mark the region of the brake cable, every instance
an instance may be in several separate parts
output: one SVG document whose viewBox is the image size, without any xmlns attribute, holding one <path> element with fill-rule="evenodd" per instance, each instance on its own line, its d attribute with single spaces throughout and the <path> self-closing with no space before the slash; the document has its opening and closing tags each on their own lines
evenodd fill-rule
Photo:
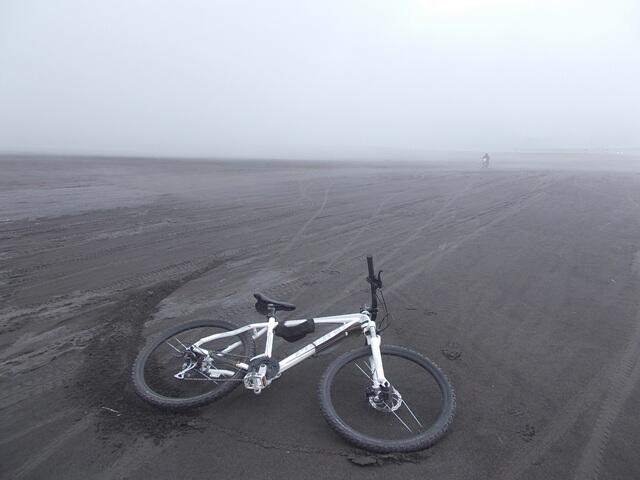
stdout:
<svg viewBox="0 0 640 480">
<path fill-rule="evenodd" d="M 385 311 L 385 314 L 383 318 L 380 322 L 380 328 L 378 328 L 378 331 L 381 332 L 387 329 L 393 319 L 393 317 L 388 308 L 386 302 L 381 286 L 378 290 L 380 293 L 379 300 L 380 300 Z M 378 298 L 378 294 L 376 291 L 376 295 Z M 385 323 L 386 321 L 386 325 L 384 325 Z"/>
</svg>

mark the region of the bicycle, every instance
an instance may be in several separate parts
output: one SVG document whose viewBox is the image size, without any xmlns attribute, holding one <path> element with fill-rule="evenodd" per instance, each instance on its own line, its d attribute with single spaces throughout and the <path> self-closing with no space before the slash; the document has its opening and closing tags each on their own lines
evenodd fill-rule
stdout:
<svg viewBox="0 0 640 480">
<path fill-rule="evenodd" d="M 371 294 L 371 306 L 363 305 L 358 313 L 309 319 L 278 321 L 277 311 L 294 311 L 295 305 L 270 298 L 260 293 L 254 294 L 256 311 L 266 316 L 267 321 L 239 327 L 227 321 L 215 320 L 195 320 L 166 330 L 147 343 L 134 362 L 132 376 L 136 391 L 146 401 L 162 409 L 181 410 L 201 406 L 225 396 L 241 384 L 258 395 L 289 369 L 358 330 L 364 334 L 366 345 L 338 357 L 327 367 L 320 380 L 318 391 L 321 412 L 328 423 L 339 435 L 357 447 L 380 453 L 417 451 L 427 448 L 443 437 L 453 420 L 455 409 L 455 393 L 447 377 L 435 363 L 418 353 L 403 347 L 381 344 L 380 332 L 388 326 L 390 318 L 382 290 L 381 270 L 375 275 L 372 256 L 367 256 L 369 282 Z M 295 342 L 315 331 L 315 325 L 336 324 L 340 325 L 282 360 L 273 357 L 274 335 L 290 342 Z M 256 354 L 255 340 L 266 334 L 264 353 Z M 376 324 L 379 299 L 385 311 L 383 319 Z"/>
</svg>

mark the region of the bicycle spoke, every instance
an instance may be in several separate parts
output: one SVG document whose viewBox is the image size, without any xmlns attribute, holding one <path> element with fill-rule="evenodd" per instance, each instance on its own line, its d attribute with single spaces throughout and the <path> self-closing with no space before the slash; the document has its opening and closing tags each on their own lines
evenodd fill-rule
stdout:
<svg viewBox="0 0 640 480">
<path fill-rule="evenodd" d="M 174 350 L 180 354 L 180 356 L 181 356 L 185 353 L 181 351 L 176 347 L 174 346 L 168 341 L 163 342 L 165 343 L 169 346 Z"/>
<path fill-rule="evenodd" d="M 365 364 L 367 368 L 371 373 L 373 375 L 375 374 L 374 370 L 371 366 L 372 361 L 370 357 L 369 361 L 365 362 Z"/>
<path fill-rule="evenodd" d="M 181 381 L 193 381 L 202 382 L 213 381 L 212 379 L 208 377 L 204 378 L 188 378 L 184 377 L 186 378 L 181 379 Z M 217 379 L 214 381 L 217 385 L 218 383 L 219 382 L 241 382 L 243 381 L 242 377 L 237 379 Z"/>
<path fill-rule="evenodd" d="M 423 424 L 420 422 L 409 406 L 404 398 L 403 397 L 402 401 L 409 412 L 414 419 L 420 426 L 420 427 L 424 428 Z"/>
<path fill-rule="evenodd" d="M 178 337 L 176 335 L 175 340 L 186 350 L 184 351 L 188 350 L 188 347 L 182 343 Z"/>
<path fill-rule="evenodd" d="M 363 370 L 357 362 L 353 364 L 367 377 L 367 378 L 373 382 L 372 378 Z"/>
<path fill-rule="evenodd" d="M 212 381 L 217 384 L 217 382 L 213 379 L 204 374 L 201 370 L 197 369 L 199 370 L 195 370 L 208 380 Z"/>
<path fill-rule="evenodd" d="M 385 405 L 396 417 L 409 432 L 413 432 L 412 431 L 409 427 L 401 418 L 396 412 L 392 410 L 390 406 L 385 402 Z"/>
</svg>

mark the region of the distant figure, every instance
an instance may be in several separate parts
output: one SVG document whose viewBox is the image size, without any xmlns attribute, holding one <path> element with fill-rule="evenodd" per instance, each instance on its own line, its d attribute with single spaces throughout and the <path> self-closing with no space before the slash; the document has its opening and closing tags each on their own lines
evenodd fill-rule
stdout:
<svg viewBox="0 0 640 480">
<path fill-rule="evenodd" d="M 487 168 L 489 167 L 490 157 L 488 153 L 484 153 L 482 157 L 481 158 L 481 167 L 483 168 Z"/>
</svg>

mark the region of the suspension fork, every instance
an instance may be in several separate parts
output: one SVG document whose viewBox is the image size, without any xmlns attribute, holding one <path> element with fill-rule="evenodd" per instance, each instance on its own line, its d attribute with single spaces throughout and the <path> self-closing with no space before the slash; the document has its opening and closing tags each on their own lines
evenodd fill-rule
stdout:
<svg viewBox="0 0 640 480">
<path fill-rule="evenodd" d="M 373 387 L 375 390 L 381 387 L 388 387 L 389 383 L 385 377 L 381 354 L 381 337 L 377 334 L 375 322 L 370 320 L 365 328 L 365 336 L 367 343 L 371 349 L 371 356 L 369 357 L 370 367 L 372 375 Z"/>
</svg>

